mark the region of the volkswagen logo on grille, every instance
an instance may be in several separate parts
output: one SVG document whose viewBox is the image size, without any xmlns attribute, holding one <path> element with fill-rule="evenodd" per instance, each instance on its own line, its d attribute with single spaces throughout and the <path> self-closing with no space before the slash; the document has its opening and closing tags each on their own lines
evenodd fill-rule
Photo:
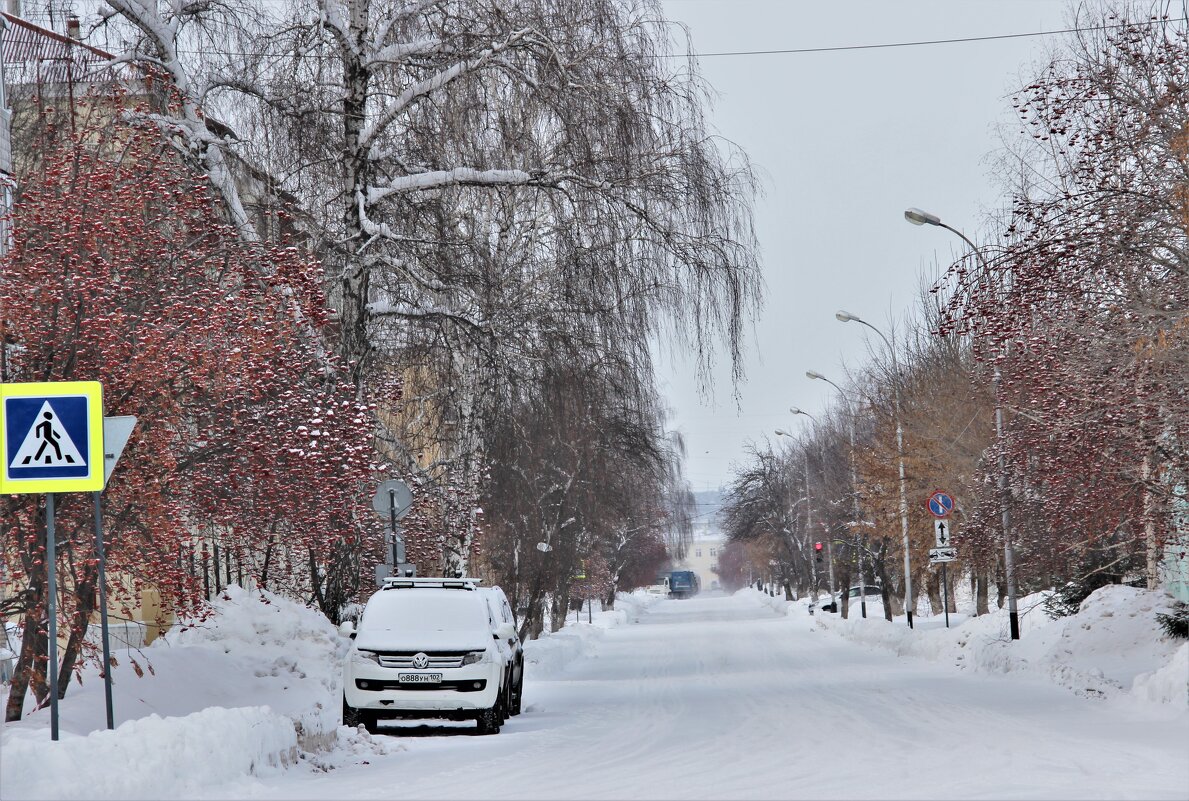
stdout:
<svg viewBox="0 0 1189 801">
<path fill-rule="evenodd" d="M 429 663 L 429 657 L 424 652 L 415 654 L 412 660 L 412 666 L 417 669 L 424 669 L 428 667 Z"/>
</svg>

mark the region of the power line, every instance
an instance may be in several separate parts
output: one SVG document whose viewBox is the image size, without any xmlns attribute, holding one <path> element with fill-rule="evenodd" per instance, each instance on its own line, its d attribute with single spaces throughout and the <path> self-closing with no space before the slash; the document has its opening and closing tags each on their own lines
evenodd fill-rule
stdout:
<svg viewBox="0 0 1189 801">
<path fill-rule="evenodd" d="M 664 54 L 657 57 L 666 58 L 701 58 L 800 54 L 856 51 L 970 43 L 1060 35 L 1189 21 L 1189 17 L 1172 18 L 1087 27 L 1080 27 L 1007 34 L 867 44 L 755 50 L 722 51 L 702 53 L 697 52 Z M 280 51 L 262 50 L 254 52 L 220 51 L 215 55 L 236 56 L 261 56 L 288 57 L 295 54 L 291 51 Z M 204 51 L 179 47 L 178 52 L 187 55 L 203 55 Z M 303 54 L 315 58 L 335 58 L 333 54 L 310 53 Z"/>
<path fill-rule="evenodd" d="M 1123 23 L 1112 25 L 1095 26 L 1090 28 L 1071 28 L 1043 31 L 970 37 L 854 45 L 763 50 L 727 51 L 690 54 L 697 57 L 746 56 L 850 51 L 978 42 L 1036 37 L 1131 27 L 1139 25 L 1153 25 L 1165 22 L 1185 22 L 1189 17 L 1163 19 L 1133 23 Z M 672 54 L 667 57 L 687 57 L 683 55 Z"/>
</svg>

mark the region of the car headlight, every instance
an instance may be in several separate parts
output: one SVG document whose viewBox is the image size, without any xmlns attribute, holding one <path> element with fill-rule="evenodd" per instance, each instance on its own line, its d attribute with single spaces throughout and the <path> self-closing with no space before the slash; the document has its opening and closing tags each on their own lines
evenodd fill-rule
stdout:
<svg viewBox="0 0 1189 801">
<path fill-rule="evenodd" d="M 468 653 L 464 656 L 461 664 L 463 666 L 490 661 L 487 650 L 483 651 L 476 651 Z"/>
<path fill-rule="evenodd" d="M 362 663 L 368 663 L 379 664 L 379 658 L 378 653 L 370 651 L 357 649 L 353 649 L 351 653 L 352 661 Z"/>
</svg>

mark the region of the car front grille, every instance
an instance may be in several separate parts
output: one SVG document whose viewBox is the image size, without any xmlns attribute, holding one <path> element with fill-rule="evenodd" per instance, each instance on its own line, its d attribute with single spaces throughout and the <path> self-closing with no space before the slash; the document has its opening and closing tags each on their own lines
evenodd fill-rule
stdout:
<svg viewBox="0 0 1189 801">
<path fill-rule="evenodd" d="M 435 651 L 433 652 L 424 652 L 428 658 L 428 665 L 423 669 L 429 671 L 461 667 L 464 657 L 469 651 Z M 378 652 L 380 666 L 387 668 L 413 669 L 413 659 L 419 652 Z"/>
</svg>

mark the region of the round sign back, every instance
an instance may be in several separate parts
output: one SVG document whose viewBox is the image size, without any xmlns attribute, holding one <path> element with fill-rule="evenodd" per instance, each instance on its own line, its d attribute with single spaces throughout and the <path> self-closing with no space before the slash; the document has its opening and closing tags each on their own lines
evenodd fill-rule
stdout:
<svg viewBox="0 0 1189 801">
<path fill-rule="evenodd" d="M 398 520 L 408 512 L 411 507 L 413 499 L 411 491 L 403 481 L 393 479 L 381 482 L 372 501 L 373 507 L 377 513 L 386 518 L 391 515 L 393 503 L 395 500 L 395 515 Z"/>
</svg>

